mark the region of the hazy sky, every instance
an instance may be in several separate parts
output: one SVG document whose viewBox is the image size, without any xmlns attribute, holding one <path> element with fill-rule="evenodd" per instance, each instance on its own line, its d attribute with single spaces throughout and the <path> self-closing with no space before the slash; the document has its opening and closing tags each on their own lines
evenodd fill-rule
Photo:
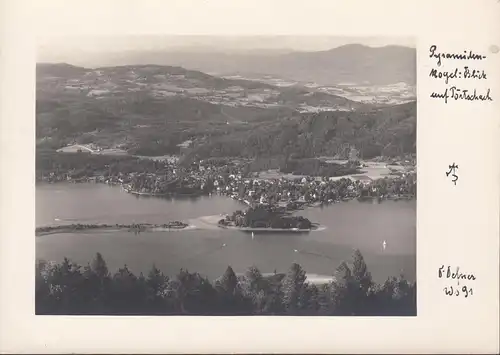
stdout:
<svg viewBox="0 0 500 355">
<path fill-rule="evenodd" d="M 344 44 L 355 43 L 377 46 L 392 44 L 415 46 L 412 40 L 414 32 L 415 7 L 416 1 L 384 0 L 383 4 L 368 0 L 335 1 L 331 0 L 254 0 L 250 1 L 234 0 L 95 0 L 78 1 L 58 0 L 26 0 L 36 7 L 31 22 L 36 30 L 38 53 L 73 52 L 77 53 L 134 50 L 165 50 L 177 48 L 210 47 L 226 50 L 267 49 L 284 49 L 313 51 L 330 49 Z M 263 34 L 270 34 L 275 37 L 254 37 Z M 173 35 L 191 35 L 176 37 L 166 37 Z"/>
<path fill-rule="evenodd" d="M 130 50 L 205 50 L 209 49 L 229 51 L 234 51 L 258 49 L 285 49 L 303 51 L 315 51 L 326 50 L 346 44 L 356 43 L 374 46 L 397 45 L 412 46 L 416 45 L 411 38 L 399 37 L 345 37 L 323 36 L 192 36 L 164 36 L 160 35 L 114 36 L 60 36 L 39 38 L 38 50 L 45 54 L 52 54 L 74 50 L 97 53 Z"/>
</svg>

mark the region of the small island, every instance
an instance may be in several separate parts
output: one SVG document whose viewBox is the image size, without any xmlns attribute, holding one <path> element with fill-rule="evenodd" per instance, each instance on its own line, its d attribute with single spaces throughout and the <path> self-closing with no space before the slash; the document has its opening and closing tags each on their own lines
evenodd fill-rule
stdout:
<svg viewBox="0 0 500 355">
<path fill-rule="evenodd" d="M 90 231 L 94 232 L 99 231 L 113 231 L 126 230 L 136 234 L 147 231 L 164 231 L 187 228 L 190 225 L 179 221 L 175 221 L 162 224 L 150 224 L 146 223 L 136 224 L 113 224 L 115 225 L 107 224 L 74 224 L 39 227 L 35 229 L 35 235 L 38 236 L 60 233 L 65 233 L 86 232 Z"/>
<path fill-rule="evenodd" d="M 318 225 L 301 216 L 294 216 L 282 208 L 270 205 L 257 205 L 251 207 L 244 211 L 238 210 L 231 215 L 227 215 L 218 221 L 218 226 L 222 228 L 231 228 L 250 231 L 286 231 L 305 232 L 317 229 Z"/>
</svg>

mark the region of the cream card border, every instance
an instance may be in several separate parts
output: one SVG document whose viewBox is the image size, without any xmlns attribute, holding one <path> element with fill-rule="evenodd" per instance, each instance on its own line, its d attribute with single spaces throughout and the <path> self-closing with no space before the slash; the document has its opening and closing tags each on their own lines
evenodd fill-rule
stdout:
<svg viewBox="0 0 500 355">
<path fill-rule="evenodd" d="M 426 0 L 414 1 L 392 0 L 318 0 L 298 1 L 272 0 L 94 1 L 36 1 L 4 0 L 0 5 L 0 222 L 0 291 L 0 351 L 45 353 L 80 352 L 150 353 L 183 352 L 226 353 L 233 352 L 335 353 L 364 352 L 376 353 L 469 352 L 498 352 L 500 144 L 500 54 L 487 53 L 491 45 L 500 46 L 500 2 L 496 0 Z M 34 120 L 34 36 L 51 34 L 155 33 L 170 34 L 280 34 L 365 36 L 369 35 L 414 36 L 418 43 L 418 216 L 417 240 L 418 318 L 285 318 L 261 317 L 239 318 L 119 317 L 34 317 Z M 432 43 L 447 51 L 473 50 L 490 56 L 483 66 L 491 78 L 486 82 L 476 82 L 477 89 L 490 87 L 495 101 L 489 104 L 467 103 L 442 104 L 429 98 L 430 90 L 442 87 L 428 77 L 430 66 L 427 49 Z M 477 275 L 474 296 L 469 298 L 446 298 L 441 289 L 446 285 L 437 278 L 437 268 L 442 264 L 458 266 Z M 443 175 L 453 161 L 459 165 L 460 180 L 456 187 Z"/>
</svg>

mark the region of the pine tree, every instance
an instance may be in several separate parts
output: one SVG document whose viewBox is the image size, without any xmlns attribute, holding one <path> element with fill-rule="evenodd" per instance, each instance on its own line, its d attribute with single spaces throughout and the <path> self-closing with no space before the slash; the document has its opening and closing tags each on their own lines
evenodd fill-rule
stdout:
<svg viewBox="0 0 500 355">
<path fill-rule="evenodd" d="M 352 315 L 353 311 L 352 306 L 352 301 L 349 296 L 352 295 L 353 282 L 353 278 L 352 273 L 349 267 L 346 262 L 342 262 L 340 266 L 336 269 L 334 282 L 332 284 L 332 303 L 333 311 L 335 315 Z"/>
<path fill-rule="evenodd" d="M 243 294 L 237 277 L 232 268 L 229 265 L 222 277 L 216 281 L 215 285 L 217 293 L 217 302 L 218 304 L 217 309 L 224 314 L 249 314 L 251 311 L 251 303 L 247 302 Z"/>
<path fill-rule="evenodd" d="M 222 289 L 225 294 L 231 295 L 235 295 L 237 291 L 238 285 L 238 280 L 236 275 L 231 267 L 232 266 L 228 266 L 224 274 L 218 282 L 218 287 Z"/>
<path fill-rule="evenodd" d="M 53 288 L 56 299 L 60 304 L 63 309 L 70 313 L 79 307 L 83 301 L 82 299 L 82 295 L 79 291 L 81 287 L 83 279 L 80 270 L 80 266 L 72 262 L 65 257 L 62 263 L 54 266 L 51 273 L 51 283 L 58 286 Z"/>
<path fill-rule="evenodd" d="M 110 276 L 106 263 L 104 259 L 100 253 L 97 253 L 95 258 L 94 259 L 91 264 L 91 269 L 95 274 L 101 281 L 105 279 L 110 277 Z"/>
<path fill-rule="evenodd" d="M 257 314 L 261 314 L 265 311 L 266 305 L 266 293 L 267 285 L 266 281 L 260 271 L 254 266 L 251 266 L 245 274 L 244 281 L 242 285 L 242 290 L 244 297 L 248 299 L 253 305 L 253 312 Z"/>
<path fill-rule="evenodd" d="M 323 316 L 327 315 L 331 315 L 333 308 L 333 300 L 332 287 L 333 281 L 329 283 L 321 285 L 318 290 L 319 291 L 318 298 L 318 306 L 319 304 L 318 314 Z"/>
<path fill-rule="evenodd" d="M 253 266 L 249 268 L 245 274 L 245 278 L 247 282 L 248 286 L 248 291 L 251 293 L 256 293 L 260 291 L 263 287 L 264 280 L 262 275 L 260 271 L 254 266 Z"/>
<path fill-rule="evenodd" d="M 306 296 L 308 314 L 317 315 L 320 310 L 321 306 L 320 305 L 320 291 L 316 285 L 312 284 L 308 285 L 307 284 L 306 291 L 307 298 Z"/>
<path fill-rule="evenodd" d="M 166 297 L 166 294 L 168 286 L 169 278 L 166 276 L 153 264 L 152 268 L 149 272 L 145 282 L 150 292 L 153 299 Z"/>
<path fill-rule="evenodd" d="M 262 314 L 277 315 L 284 314 L 285 310 L 282 300 L 283 299 L 282 284 L 280 281 L 279 283 L 275 284 L 266 292 L 265 297 L 265 303 L 262 309 Z"/>
<path fill-rule="evenodd" d="M 368 294 L 368 292 L 373 283 L 371 275 L 367 270 L 367 266 L 361 253 L 357 248 L 353 255 L 353 261 L 352 274 L 354 281 L 358 283 L 361 289 L 364 294 Z"/>
<path fill-rule="evenodd" d="M 302 310 L 306 309 L 307 305 L 305 301 L 306 295 L 306 273 L 299 264 L 293 263 L 287 274 L 282 282 L 283 300 L 283 304 L 287 313 L 292 314 L 296 314 Z"/>
<path fill-rule="evenodd" d="M 182 268 L 173 284 L 177 311 L 183 314 L 208 314 L 214 311 L 215 306 L 215 298 L 216 294 L 212 285 L 208 280 L 197 273 L 190 273 Z"/>
<path fill-rule="evenodd" d="M 49 277 L 50 275 L 50 265 L 45 261 L 42 260 L 37 262 L 36 266 L 35 281 L 35 310 L 36 314 L 46 314 L 51 312 L 53 307 L 52 303 L 52 299 L 50 293 L 50 289 L 51 281 Z"/>
<path fill-rule="evenodd" d="M 140 307 L 139 301 L 137 277 L 128 269 L 127 265 L 124 265 L 124 267 L 119 269 L 113 276 L 112 281 L 110 306 L 113 307 L 114 311 L 120 313 L 135 313 L 136 309 Z"/>
</svg>

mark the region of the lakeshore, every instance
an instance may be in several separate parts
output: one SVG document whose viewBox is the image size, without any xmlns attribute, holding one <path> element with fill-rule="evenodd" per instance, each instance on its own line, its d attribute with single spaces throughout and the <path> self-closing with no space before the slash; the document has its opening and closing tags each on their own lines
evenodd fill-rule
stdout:
<svg viewBox="0 0 500 355">
<path fill-rule="evenodd" d="M 151 224 L 147 223 L 127 225 L 123 224 L 78 224 L 60 225 L 41 227 L 36 228 L 35 233 L 35 237 L 56 234 L 81 233 L 87 233 L 116 232 L 125 231 L 137 234 L 145 232 L 164 232 L 188 230 L 205 230 L 224 229 L 251 233 L 252 232 L 280 232 L 307 233 L 313 231 L 325 230 L 326 226 L 315 225 L 310 229 L 286 228 L 259 228 L 228 226 L 222 226 L 218 223 L 221 219 L 220 215 L 208 215 L 189 220 L 189 224 L 179 222 L 168 224 Z"/>
<path fill-rule="evenodd" d="M 326 205 L 355 199 L 368 201 L 373 200 L 379 201 L 416 198 L 416 174 L 414 160 L 391 161 L 342 161 L 327 157 L 293 161 L 293 166 L 284 166 L 278 169 L 261 166 L 257 172 L 256 167 L 241 159 L 232 158 L 200 160 L 191 164 L 180 164 L 176 162 L 125 159 L 112 161 L 104 156 L 97 156 L 81 154 L 57 153 L 45 157 L 37 172 L 37 181 L 44 181 L 52 183 L 65 181 L 74 183 L 91 182 L 121 186 L 124 191 L 138 197 L 176 198 L 205 196 L 212 194 L 219 194 L 244 202 L 250 207 L 259 204 L 265 204 L 279 206 L 285 205 L 290 211 L 301 205 Z M 65 166 L 57 170 L 53 166 Z"/>
<path fill-rule="evenodd" d="M 109 224 L 81 224 L 59 225 L 43 227 L 39 227 L 35 229 L 35 236 L 41 236 L 53 234 L 70 233 L 87 233 L 110 232 L 128 231 L 137 234 L 144 232 L 162 232 L 166 231 L 192 229 L 196 227 L 178 221 L 165 224 L 150 224 L 146 223 L 142 224 L 133 224 L 129 225 L 123 224 L 117 224 L 113 225 Z"/>
<path fill-rule="evenodd" d="M 243 272 L 248 265 L 256 265 L 263 273 L 282 272 L 294 261 L 301 263 L 310 273 L 331 275 L 334 266 L 350 255 L 353 247 L 358 247 L 365 251 L 365 255 L 376 279 L 383 283 L 387 276 L 397 274 L 403 269 L 407 276 L 413 279 L 415 274 L 415 200 L 384 203 L 361 203 L 355 199 L 345 202 L 326 205 L 321 208 L 304 208 L 293 213 L 319 223 L 319 228 L 308 233 L 285 232 L 275 231 L 255 232 L 255 237 L 251 239 L 251 232 L 220 228 L 216 223 L 225 215 L 237 210 L 246 210 L 242 203 L 223 194 L 214 194 L 197 198 L 137 198 L 124 192 L 121 187 L 102 184 L 37 184 L 36 201 L 37 206 L 36 227 L 76 224 L 110 225 L 107 229 L 69 230 L 59 230 L 36 238 L 37 257 L 52 261 L 61 261 L 65 256 L 84 264 L 98 251 L 108 259 L 111 268 L 122 267 L 125 262 L 131 269 L 147 273 L 153 262 L 168 272 L 175 272 L 182 268 L 203 271 L 203 275 L 212 278 L 218 277 L 227 265 L 232 265 L 237 273 Z M 127 228 L 116 230 L 116 225 L 130 225 L 134 223 L 161 225 L 169 221 L 181 221 L 190 226 L 182 229 L 160 229 L 148 228 L 147 232 L 136 234 Z M 308 254 L 296 254 L 293 249 L 326 255 L 333 260 Z M 385 251 L 381 246 L 384 240 L 388 243 Z"/>
</svg>

